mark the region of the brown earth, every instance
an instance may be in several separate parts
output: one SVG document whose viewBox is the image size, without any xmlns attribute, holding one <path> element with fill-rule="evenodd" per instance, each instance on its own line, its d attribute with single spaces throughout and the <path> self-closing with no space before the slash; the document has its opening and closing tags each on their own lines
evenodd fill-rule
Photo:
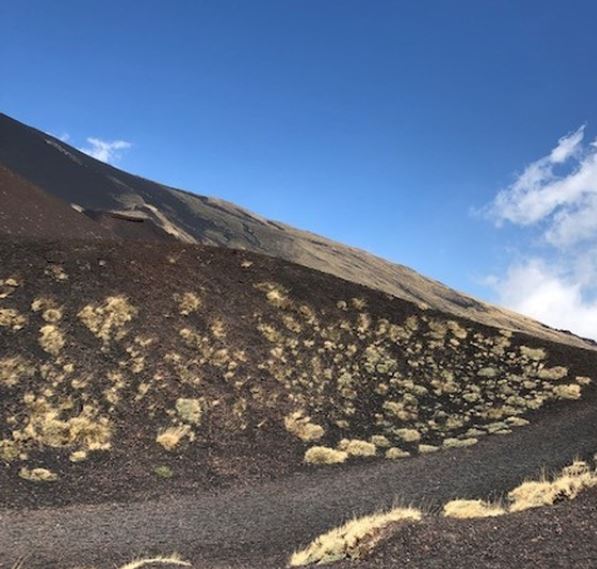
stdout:
<svg viewBox="0 0 597 569">
<path fill-rule="evenodd" d="M 115 235 L 72 208 L 68 203 L 36 187 L 15 173 L 0 165 L 0 236 L 25 237 L 47 239 L 114 239 Z"/>
<path fill-rule="evenodd" d="M 382 435 L 390 445 L 417 455 L 418 442 L 440 446 L 447 439 L 467 440 L 490 432 L 510 433 L 510 420 L 533 422 L 563 405 L 578 410 L 581 403 L 560 398 L 559 389 L 573 388 L 572 398 L 593 393 L 596 353 L 517 334 L 511 335 L 468 321 L 456 319 L 297 265 L 244 252 L 194 246 L 110 243 L 34 243 L 5 241 L 0 254 L 4 298 L 0 299 L 0 418 L 0 451 L 8 462 L 0 471 L 0 484 L 13 490 L 1 498 L 8 505 L 31 505 L 131 498 L 131 488 L 158 493 L 163 486 L 153 469 L 168 465 L 181 488 L 193 489 L 284 475 L 301 468 L 304 451 L 315 444 L 336 447 L 344 438 L 365 440 Z M 285 429 L 285 418 L 299 411 L 322 431 L 317 438 L 305 442 Z M 17 475 L 24 468 L 47 467 L 60 477 L 50 485 L 30 483 Z M 168 427 L 185 431 L 174 452 L 164 449 L 155 438 Z M 195 422 L 177 411 L 180 397 L 199 406 L 200 420 Z M 181 302 L 188 294 L 195 296 L 199 306 L 184 315 Z M 403 429 L 416 430 L 415 441 L 404 440 Z M 185 461 L 202 468 L 178 473 Z M 73 462 L 72 452 L 82 452 L 85 460 Z M 114 298 L 121 313 L 109 311 Z M 2 315 L 11 317 L 2 326 Z"/>
<path fill-rule="evenodd" d="M 160 184 L 128 173 L 93 159 L 58 139 L 0 114 L 0 163 L 24 177 L 38 187 L 68 203 L 75 203 L 87 210 L 94 210 L 142 213 L 165 233 L 181 241 L 247 250 L 277 257 L 329 273 L 444 312 L 492 326 L 521 331 L 540 337 L 579 346 L 595 348 L 595 344 L 566 332 L 558 331 L 518 314 L 485 303 L 453 290 L 402 265 L 392 263 L 361 250 L 262 217 L 226 201 L 197 195 Z M 127 238 L 133 229 L 128 226 L 122 236 Z"/>
<path fill-rule="evenodd" d="M 577 456 L 590 457 L 597 443 L 596 384 L 579 384 L 580 401 L 555 398 L 556 388 L 595 374 L 597 353 L 518 334 L 510 334 L 450 316 L 281 260 L 242 252 L 191 245 L 108 242 L 36 242 L 5 240 L 0 249 L 0 310 L 16 310 L 0 329 L 1 419 L 4 459 L 0 467 L 0 550 L 4 568 L 25 555 L 30 569 L 94 566 L 103 569 L 142 554 L 178 552 L 199 567 L 283 567 L 291 551 L 352 516 L 390 507 L 397 501 L 435 509 L 449 499 L 496 497 L 544 468 L 557 470 Z M 584 502 L 500 519 L 494 535 L 485 521 L 462 523 L 473 535 L 470 545 L 454 545 L 454 522 L 432 521 L 403 531 L 414 532 L 408 556 L 442 560 L 495 550 L 492 540 L 496 534 L 510 547 L 493 565 L 487 555 L 477 567 L 508 567 L 509 560 L 521 558 L 546 562 L 553 546 L 522 548 L 541 523 L 541 512 L 558 512 L 546 526 L 548 537 L 566 522 L 579 533 L 563 532 L 557 543 L 575 545 L 582 558 L 595 553 L 586 533 L 594 531 L 594 497 Z M 397 461 L 383 459 L 383 447 L 371 458 L 350 458 L 346 464 L 323 467 L 303 464 L 303 452 L 315 443 L 334 447 L 344 438 L 366 439 L 381 434 L 413 455 Z M 424 442 L 439 445 L 447 436 L 466 440 L 469 427 L 484 429 L 506 419 L 494 417 L 495 409 L 527 419 L 530 425 L 480 437 L 476 446 L 421 455 L 416 444 L 402 441 L 395 428 L 418 428 Z M 156 434 L 166 426 L 187 424 L 174 410 L 179 396 L 202 400 L 203 419 L 189 427 L 193 435 L 170 452 L 156 443 Z M 89 419 L 85 436 L 100 438 L 95 429 L 104 418 L 110 427 L 110 447 L 89 451 L 85 461 L 71 462 L 71 452 L 87 448 L 89 440 L 70 436 L 71 420 Z M 284 418 L 299 408 L 325 431 L 319 441 L 304 442 L 284 429 Z M 389 417 L 383 404 L 416 392 L 416 416 Z M 372 567 L 390 567 L 403 553 L 393 540 L 371 559 Z M 108 297 L 123 296 L 136 311 L 120 327 L 115 324 L 122 312 L 109 313 Z M 59 477 L 53 482 L 32 482 L 18 476 L 21 468 L 48 468 Z M 49 324 L 57 328 L 64 342 L 59 349 L 43 341 L 42 329 Z M 94 328 L 87 306 L 95 316 L 112 315 L 111 326 Z M 28 364 L 16 371 L 5 362 L 17 354 Z M 169 466 L 171 478 L 156 476 L 156 466 Z M 529 520 L 529 528 L 516 534 L 516 520 Z M 199 306 L 183 302 L 189 291 L 197 295 Z M 461 397 L 478 388 L 479 400 L 465 401 Z M 428 550 L 431 531 L 436 535 L 437 549 Z M 338 379 L 350 368 L 352 382 Z M 536 409 L 525 407 L 539 398 L 544 398 Z M 215 354 L 225 348 L 234 358 Z"/>
</svg>

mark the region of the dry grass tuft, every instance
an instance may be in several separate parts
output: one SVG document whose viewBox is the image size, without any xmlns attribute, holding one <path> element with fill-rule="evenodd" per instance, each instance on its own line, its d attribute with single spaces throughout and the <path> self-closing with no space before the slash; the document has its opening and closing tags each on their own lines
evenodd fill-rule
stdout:
<svg viewBox="0 0 597 569">
<path fill-rule="evenodd" d="M 59 328 L 53 324 L 47 324 L 40 329 L 39 343 L 43 350 L 52 355 L 58 355 L 66 343 L 63 335 Z"/>
<path fill-rule="evenodd" d="M 192 424 L 199 424 L 201 421 L 203 410 L 202 401 L 198 399 L 194 399 L 178 398 L 175 406 L 178 414 L 184 422 Z"/>
<path fill-rule="evenodd" d="M 183 425 L 185 426 L 170 427 L 161 431 L 156 438 L 156 442 L 162 446 L 165 450 L 172 451 L 179 445 L 183 438 L 190 435 L 190 429 L 188 425 Z"/>
<path fill-rule="evenodd" d="M 392 447 L 386 450 L 385 457 L 388 459 L 393 460 L 402 458 L 406 458 L 410 456 L 410 453 L 396 447 Z"/>
<path fill-rule="evenodd" d="M 564 384 L 562 385 L 558 385 L 554 387 L 554 393 L 558 398 L 565 399 L 579 399 L 581 396 L 581 389 L 579 385 L 575 384 Z"/>
<path fill-rule="evenodd" d="M 21 356 L 13 356 L 0 359 L 0 384 L 6 386 L 11 387 L 16 385 L 24 378 L 28 378 L 33 376 L 35 372 L 35 368 L 31 363 Z"/>
<path fill-rule="evenodd" d="M 23 431 L 23 436 L 28 440 L 39 445 L 56 448 L 78 446 L 82 450 L 106 450 L 110 448 L 111 426 L 108 418 L 96 416 L 96 410 L 90 406 L 84 406 L 80 414 L 66 419 L 61 418 L 62 410 L 54 407 L 42 399 L 33 399 L 29 405 L 29 414 L 28 422 Z"/>
<path fill-rule="evenodd" d="M 527 481 L 508 493 L 508 498 L 511 503 L 509 510 L 515 512 L 533 508 L 551 505 L 560 500 L 567 499 L 574 499 L 583 490 L 597 486 L 597 471 L 591 470 L 588 464 L 582 461 L 575 461 L 572 465 L 563 469 L 560 475 L 552 480 L 545 479 L 537 481 Z"/>
<path fill-rule="evenodd" d="M 23 479 L 35 482 L 49 482 L 56 481 L 58 477 L 55 473 L 50 470 L 43 468 L 37 468 L 29 469 L 26 467 L 22 467 L 19 471 L 19 476 Z"/>
<path fill-rule="evenodd" d="M 353 559 L 360 558 L 372 549 L 383 537 L 383 530 L 390 525 L 401 522 L 415 522 L 421 520 L 422 516 L 421 511 L 411 508 L 397 508 L 388 512 L 376 514 L 355 519 L 318 537 L 306 548 L 293 554 L 289 562 L 290 566 L 302 566 L 314 564 L 324 564 L 348 558 Z"/>
<path fill-rule="evenodd" d="M 475 445 L 478 441 L 478 439 L 470 437 L 472 438 L 459 439 L 453 438 L 445 438 L 442 444 L 443 448 L 462 448 L 471 446 Z"/>
<path fill-rule="evenodd" d="M 26 325 L 27 321 L 26 317 L 21 314 L 15 309 L 4 308 L 0 308 L 0 327 L 6 327 L 16 331 L 22 329 Z"/>
<path fill-rule="evenodd" d="M 345 462 L 348 457 L 348 453 L 344 451 L 332 449 L 324 446 L 315 446 L 307 450 L 305 454 L 304 461 L 310 464 L 336 464 Z"/>
<path fill-rule="evenodd" d="M 88 329 L 99 339 L 107 344 L 112 338 L 121 339 L 126 333 L 124 326 L 137 314 L 138 310 L 130 304 L 127 298 L 123 296 L 113 296 L 107 298 L 102 305 L 87 305 L 77 314 Z"/>
<path fill-rule="evenodd" d="M 196 311 L 200 308 L 202 303 L 200 298 L 196 294 L 192 292 L 187 292 L 181 295 L 177 294 L 174 295 L 175 300 L 178 302 L 179 307 L 179 311 L 181 315 L 186 316 Z"/>
<path fill-rule="evenodd" d="M 498 516 L 505 514 L 506 512 L 501 506 L 480 500 L 453 500 L 444 505 L 443 512 L 443 516 L 462 519 L 473 518 L 491 517 Z"/>
<path fill-rule="evenodd" d="M 368 457 L 375 456 L 376 452 L 376 447 L 373 443 L 357 439 L 353 439 L 348 441 L 348 442 L 343 450 L 351 456 L 364 457 Z"/>
<path fill-rule="evenodd" d="M 118 568 L 121 569 L 140 569 L 140 568 L 152 565 L 174 565 L 187 567 L 191 567 L 191 563 L 180 558 L 176 553 L 167 557 L 162 556 L 140 559 L 132 561 Z M 21 557 L 10 569 L 26 569 L 25 563 L 25 559 Z"/>
<path fill-rule="evenodd" d="M 315 441 L 321 439 L 325 433 L 325 430 L 319 425 L 310 422 L 310 417 L 305 417 L 302 412 L 298 411 L 284 418 L 284 424 L 287 431 L 306 442 Z"/>
<path fill-rule="evenodd" d="M 128 563 L 120 567 L 119 569 L 138 569 L 149 565 L 166 564 L 190 567 L 192 563 L 182 560 L 178 555 L 174 554 L 173 555 L 166 557 L 161 556 L 150 558 L 136 560 Z"/>
</svg>

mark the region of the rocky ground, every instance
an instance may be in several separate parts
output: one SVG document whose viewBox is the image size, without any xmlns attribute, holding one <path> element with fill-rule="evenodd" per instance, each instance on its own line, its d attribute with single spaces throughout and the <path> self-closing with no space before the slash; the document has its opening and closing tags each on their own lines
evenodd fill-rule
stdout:
<svg viewBox="0 0 597 569">
<path fill-rule="evenodd" d="M 596 375 L 597 353 L 494 328 L 434 311 L 285 261 L 248 253 L 192 245 L 78 241 L 56 242 L 5 240 L 0 251 L 0 536 L 1 568 L 27 557 L 27 568 L 113 567 L 135 556 L 176 551 L 199 567 L 284 567 L 291 551 L 352 516 L 410 502 L 433 512 L 452 497 L 495 498 L 543 468 L 558 470 L 576 456 L 587 457 L 597 450 Z M 432 518 L 399 532 L 359 567 L 391 567 L 406 561 L 414 567 L 454 566 L 507 567 L 522 560 L 542 567 L 563 566 L 572 558 L 578 567 L 590 567 L 595 550 L 595 495 L 590 493 L 574 502 L 492 520 L 456 522 Z M 305 458 L 312 447 L 325 447 L 337 464 L 306 464 Z"/>
</svg>

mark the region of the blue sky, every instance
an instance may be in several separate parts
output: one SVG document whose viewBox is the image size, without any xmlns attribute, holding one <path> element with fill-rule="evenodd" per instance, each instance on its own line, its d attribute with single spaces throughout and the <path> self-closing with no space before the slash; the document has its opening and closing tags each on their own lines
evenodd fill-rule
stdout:
<svg viewBox="0 0 597 569">
<path fill-rule="evenodd" d="M 587 188 L 530 219 L 514 212 L 532 199 L 549 200 L 590 162 L 597 129 L 597 48 L 594 38 L 597 4 L 592 1 L 431 1 L 277 0 L 145 1 L 3 0 L 0 6 L 0 109 L 15 118 L 56 134 L 68 134 L 70 144 L 97 151 L 99 142 L 127 141 L 131 146 L 103 156 L 122 168 L 185 189 L 230 200 L 262 214 L 355 245 L 414 268 L 463 291 L 522 310 L 549 323 L 597 336 L 597 226 L 592 233 L 592 201 L 597 183 L 590 168 Z M 585 125 L 583 141 L 563 140 L 574 147 L 562 162 L 543 162 L 543 177 L 520 183 L 525 168 L 550 155 L 560 139 Z M 588 234 L 562 243 L 548 237 L 560 217 L 581 212 Z"/>
</svg>

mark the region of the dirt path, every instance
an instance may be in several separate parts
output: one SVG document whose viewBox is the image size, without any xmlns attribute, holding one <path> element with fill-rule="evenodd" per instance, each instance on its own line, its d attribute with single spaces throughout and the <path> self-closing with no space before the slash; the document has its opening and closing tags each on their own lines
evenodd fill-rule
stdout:
<svg viewBox="0 0 597 569">
<path fill-rule="evenodd" d="M 214 561 L 234 561 L 284 555 L 350 516 L 388 507 L 396 502 L 417 504 L 432 508 L 453 497 L 481 497 L 506 491 L 528 476 L 537 475 L 543 466 L 556 470 L 575 457 L 591 455 L 597 448 L 597 408 L 592 400 L 565 405 L 551 415 L 510 435 L 488 437 L 473 448 L 455 450 L 394 462 L 377 462 L 320 470 L 310 475 L 300 474 L 254 487 L 193 496 L 169 496 L 157 501 L 137 503 L 76 506 L 28 511 L 0 510 L 0 568 L 8 567 L 19 557 L 28 556 L 28 568 L 59 569 L 93 564 L 99 569 L 114 567 L 112 563 L 141 554 L 178 552 L 192 559 L 208 558 Z"/>
</svg>

